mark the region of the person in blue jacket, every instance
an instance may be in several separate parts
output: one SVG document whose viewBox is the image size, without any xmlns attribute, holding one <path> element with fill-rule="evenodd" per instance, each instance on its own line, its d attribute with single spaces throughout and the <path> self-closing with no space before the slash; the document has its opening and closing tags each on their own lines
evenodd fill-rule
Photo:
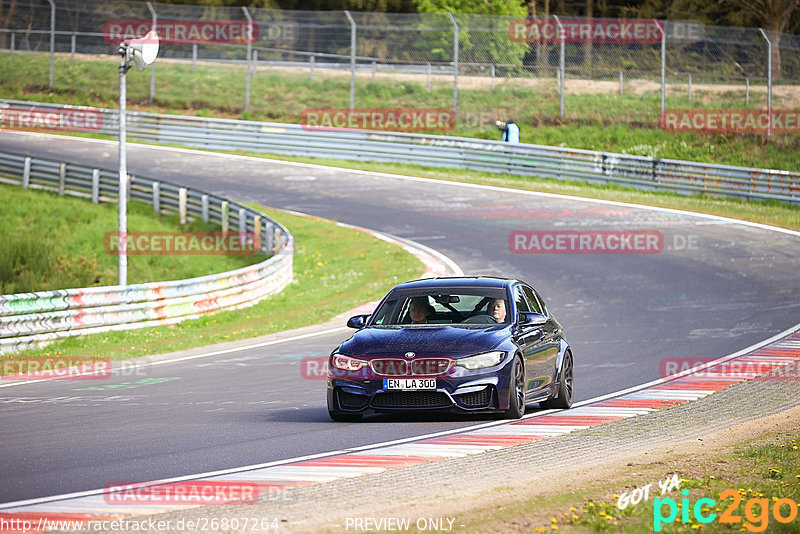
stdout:
<svg viewBox="0 0 800 534">
<path fill-rule="evenodd" d="M 519 128 L 512 118 L 507 121 L 508 122 L 496 121 L 496 125 L 502 132 L 501 141 L 517 144 L 519 143 Z"/>
</svg>

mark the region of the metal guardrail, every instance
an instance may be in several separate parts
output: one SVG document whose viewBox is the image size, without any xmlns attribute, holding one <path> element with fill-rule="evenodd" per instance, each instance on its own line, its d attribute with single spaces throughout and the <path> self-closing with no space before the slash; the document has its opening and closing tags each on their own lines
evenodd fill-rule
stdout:
<svg viewBox="0 0 800 534">
<path fill-rule="evenodd" d="M 172 144 L 211 150 L 241 151 L 349 160 L 410 163 L 433 167 L 457 168 L 525 176 L 587 181 L 602 184 L 612 183 L 649 191 L 671 191 L 683 194 L 707 194 L 752 199 L 773 199 L 800 204 L 800 173 L 780 170 L 741 167 L 529 144 L 511 145 L 503 142 L 459 137 L 340 129 L 323 129 L 292 124 L 131 112 L 128 116 L 128 138 L 149 143 Z M 0 117 L 4 108 L 19 111 L 35 109 L 42 113 L 48 110 L 61 114 L 66 109 L 92 109 L 103 118 L 96 131 L 116 136 L 118 127 L 118 110 L 83 108 L 22 101 L 0 100 Z"/>
<path fill-rule="evenodd" d="M 272 256 L 259 263 L 231 271 L 183 280 L 26 293 L 0 296 L 0 353 L 18 350 L 26 346 L 66 337 L 115 330 L 123 330 L 175 323 L 219 311 L 247 307 L 271 294 L 278 292 L 291 282 L 293 274 L 293 238 L 285 227 L 258 211 L 215 195 L 165 182 L 132 175 L 129 183 L 130 198 L 152 204 L 155 213 L 174 212 L 184 220 L 188 215 L 202 218 L 206 223 L 218 223 L 224 231 L 251 232 L 259 236 L 259 250 Z M 0 152 L 0 182 L 47 190 L 91 199 L 95 203 L 102 201 L 117 201 L 118 172 Z"/>
</svg>

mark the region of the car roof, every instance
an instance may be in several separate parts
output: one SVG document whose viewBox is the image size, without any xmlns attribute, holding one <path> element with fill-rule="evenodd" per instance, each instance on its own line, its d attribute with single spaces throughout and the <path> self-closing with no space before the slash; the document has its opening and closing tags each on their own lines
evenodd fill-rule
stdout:
<svg viewBox="0 0 800 534">
<path fill-rule="evenodd" d="M 519 281 L 515 279 L 511 279 L 495 277 L 478 276 L 476 277 L 437 277 L 415 280 L 402 283 L 396 286 L 394 290 L 405 289 L 451 288 L 454 287 L 484 287 L 501 288 L 510 287 Z"/>
</svg>

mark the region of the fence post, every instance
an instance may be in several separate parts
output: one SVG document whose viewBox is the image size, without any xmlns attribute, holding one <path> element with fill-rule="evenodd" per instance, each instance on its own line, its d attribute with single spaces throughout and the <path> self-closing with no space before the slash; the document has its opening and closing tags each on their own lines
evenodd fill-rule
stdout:
<svg viewBox="0 0 800 534">
<path fill-rule="evenodd" d="M 623 95 L 623 70 L 619 71 L 619 95 Z"/>
<path fill-rule="evenodd" d="M 768 55 L 767 59 L 768 73 L 768 89 L 767 93 L 768 105 L 768 117 L 767 136 L 771 136 L 772 112 L 772 43 L 764 30 L 759 27 L 759 30 L 766 41 L 768 45 Z"/>
<path fill-rule="evenodd" d="M 31 163 L 31 157 L 26 157 L 24 163 L 23 175 L 22 180 L 22 188 L 26 190 L 29 186 L 30 177 Z"/>
<path fill-rule="evenodd" d="M 59 167 L 58 194 L 63 196 L 65 192 L 66 165 L 66 163 L 61 163 Z"/>
<path fill-rule="evenodd" d="M 55 35 L 55 4 L 53 0 L 48 0 L 51 9 L 50 22 L 50 53 L 49 76 L 49 88 L 52 89 L 54 81 L 54 69 Z"/>
<path fill-rule="evenodd" d="M 149 103 L 153 104 L 155 96 L 156 76 L 155 61 L 150 66 L 151 77 L 150 78 L 150 86 Z M 157 15 L 155 11 L 152 6 L 151 2 L 148 0 L 147 2 L 147 6 L 151 14 L 152 20 L 151 31 L 156 31 L 157 23 Z"/>
<path fill-rule="evenodd" d="M 257 76 L 258 58 L 258 51 L 259 50 L 255 49 L 252 51 L 253 59 L 253 71 L 252 75 L 254 80 Z"/>
<path fill-rule="evenodd" d="M 315 55 L 311 55 L 310 63 L 309 82 L 313 82 L 314 80 Z"/>
<path fill-rule="evenodd" d="M 197 43 L 192 44 L 192 72 L 195 72 L 197 59 L 198 47 Z"/>
<path fill-rule="evenodd" d="M 203 194 L 201 198 L 201 205 L 202 219 L 204 223 L 209 224 L 209 198 L 207 194 Z"/>
<path fill-rule="evenodd" d="M 187 188 L 179 188 L 179 219 L 181 225 L 185 225 L 187 218 Z"/>
<path fill-rule="evenodd" d="M 688 75 L 688 99 L 691 104 L 692 98 L 692 75 L 690 72 Z"/>
<path fill-rule="evenodd" d="M 71 36 L 71 47 L 70 62 L 74 61 L 74 59 L 76 48 L 76 34 L 74 31 Z"/>
<path fill-rule="evenodd" d="M 251 78 L 251 72 L 250 67 L 251 61 L 252 39 L 248 39 L 246 49 L 246 77 L 245 98 L 244 111 L 248 111 L 250 104 Z M 246 6 L 241 6 L 242 10 L 248 21 L 248 25 L 252 27 L 253 21 Z"/>
<path fill-rule="evenodd" d="M 374 84 L 375 84 L 376 71 L 376 60 L 373 59 L 372 62 L 372 76 L 371 83 Z"/>
<path fill-rule="evenodd" d="M 15 51 L 15 37 L 16 33 L 15 31 L 11 31 L 10 50 L 10 55 L 13 56 Z"/>
<path fill-rule="evenodd" d="M 349 11 L 345 10 L 344 12 L 350 24 L 351 32 L 351 43 L 350 66 L 351 75 L 350 86 L 350 110 L 353 110 L 355 105 L 355 65 L 356 43 L 356 25 Z"/>
<path fill-rule="evenodd" d="M 491 88 L 495 90 L 495 66 L 493 63 L 490 65 L 491 79 Z"/>
<path fill-rule="evenodd" d="M 454 74 L 453 97 L 453 110 L 457 115 L 458 109 L 458 87 L 459 65 L 459 27 L 452 13 L 448 13 L 451 23 L 453 27 L 454 37 L 453 41 L 454 45 L 453 54 Z"/>
<path fill-rule="evenodd" d="M 560 74 L 559 81 L 560 105 L 560 116 L 563 120 L 565 116 L 565 31 L 561 22 L 558 16 L 553 16 L 556 21 L 558 26 L 560 47 L 559 58 L 559 70 Z"/>
<path fill-rule="evenodd" d="M 99 169 L 93 169 L 92 174 L 92 202 L 98 205 L 99 201 L 99 189 L 100 173 Z"/>
<path fill-rule="evenodd" d="M 662 117 L 665 110 L 665 96 L 666 54 L 666 21 L 661 21 L 660 27 L 661 31 L 661 83 L 660 106 L 660 113 Z"/>
<path fill-rule="evenodd" d="M 746 105 L 749 105 L 749 96 L 750 92 L 749 77 L 747 77 L 745 78 L 746 84 Z"/>
<path fill-rule="evenodd" d="M 432 67 L 430 62 L 428 62 L 427 65 L 427 90 L 431 92 L 431 89 Z"/>
</svg>

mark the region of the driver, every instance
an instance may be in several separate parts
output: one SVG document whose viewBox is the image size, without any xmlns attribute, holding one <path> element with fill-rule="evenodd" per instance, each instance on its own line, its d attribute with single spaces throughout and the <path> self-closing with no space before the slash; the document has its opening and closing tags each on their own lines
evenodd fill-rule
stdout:
<svg viewBox="0 0 800 534">
<path fill-rule="evenodd" d="M 427 297 L 422 297 L 412 297 L 409 309 L 409 315 L 413 324 L 421 324 L 426 323 L 432 307 L 429 305 Z"/>
<path fill-rule="evenodd" d="M 494 318 L 499 323 L 504 323 L 506 316 L 506 311 L 505 300 L 501 298 L 497 298 L 490 301 L 487 308 L 488 314 Z"/>
</svg>

